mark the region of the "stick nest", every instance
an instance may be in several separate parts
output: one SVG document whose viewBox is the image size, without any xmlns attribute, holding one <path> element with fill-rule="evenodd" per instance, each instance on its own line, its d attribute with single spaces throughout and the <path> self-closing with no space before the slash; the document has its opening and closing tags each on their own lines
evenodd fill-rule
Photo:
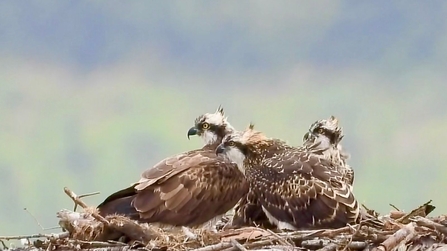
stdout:
<svg viewBox="0 0 447 251">
<path fill-rule="evenodd" d="M 403 251 L 408 250 L 414 251 L 423 250 L 447 250 L 447 216 L 426 217 L 434 208 L 429 201 L 409 213 L 405 213 L 397 209 L 384 216 L 380 216 L 372 210 L 365 209 L 371 217 L 357 225 L 349 226 L 337 229 L 303 230 L 291 232 L 274 232 L 270 230 L 254 227 L 247 227 L 213 232 L 200 229 L 188 229 L 180 227 L 168 229 L 154 225 L 140 224 L 121 215 L 100 216 L 95 208 L 89 207 L 82 202 L 79 197 L 66 187 L 65 191 L 76 204 L 84 208 L 83 212 L 77 212 L 64 209 L 57 213 L 60 226 L 66 231 L 58 234 L 40 234 L 29 236 L 0 236 L 0 241 L 7 250 L 4 240 L 21 239 L 25 246 L 14 250 L 16 251 L 87 250 L 91 251 L 170 250 L 176 251 L 185 250 L 207 251 L 230 250 L 320 250 L 328 251 L 345 250 Z M 40 238 L 32 242 L 28 240 L 32 238 Z"/>
</svg>

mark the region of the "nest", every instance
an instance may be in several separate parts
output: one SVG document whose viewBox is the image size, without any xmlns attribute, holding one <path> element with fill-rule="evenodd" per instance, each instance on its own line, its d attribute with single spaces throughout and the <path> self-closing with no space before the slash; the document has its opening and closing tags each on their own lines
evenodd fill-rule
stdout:
<svg viewBox="0 0 447 251">
<path fill-rule="evenodd" d="M 57 213 L 62 228 L 67 231 L 57 234 L 52 234 L 25 236 L 0 236 L 0 242 L 5 246 L 3 240 L 21 239 L 25 246 L 21 248 L 16 248 L 17 251 L 72 250 L 107 251 L 154 250 L 171 250 L 175 251 L 186 250 L 206 251 L 231 250 L 321 250 L 329 251 L 340 250 L 363 250 L 386 251 L 396 250 L 400 251 L 409 250 L 413 251 L 422 250 L 447 250 L 447 216 L 430 217 L 426 216 L 435 209 L 429 201 L 409 213 L 396 210 L 385 216 L 380 216 L 371 210 L 366 209 L 372 217 L 356 225 L 335 229 L 303 230 L 291 232 L 274 232 L 270 230 L 254 227 L 249 227 L 213 232 L 205 230 L 180 227 L 168 229 L 154 225 L 140 224 L 121 215 L 100 216 L 95 209 L 87 206 L 73 192 L 66 188 L 65 191 L 76 204 L 84 208 L 83 213 L 67 210 L 62 210 Z M 39 238 L 31 243 L 30 238 Z"/>
</svg>

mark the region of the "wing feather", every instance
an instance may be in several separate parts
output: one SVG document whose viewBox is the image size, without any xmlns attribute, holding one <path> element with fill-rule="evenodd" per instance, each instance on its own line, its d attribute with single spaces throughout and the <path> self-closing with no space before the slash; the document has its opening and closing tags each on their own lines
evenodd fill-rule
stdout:
<svg viewBox="0 0 447 251">
<path fill-rule="evenodd" d="M 310 227 L 340 227 L 353 222 L 358 219 L 358 204 L 348 186 L 340 181 L 341 174 L 327 167 L 332 163 L 326 160 L 304 153 L 299 153 L 295 152 L 295 154 L 285 155 L 278 155 L 265 160 L 260 166 L 251 170 L 252 179 L 250 179 L 254 190 L 265 210 L 278 221 L 289 223 L 293 225 L 297 228 Z"/>
<path fill-rule="evenodd" d="M 243 176 L 234 164 L 227 162 L 221 157 L 216 157 L 214 151 L 208 150 L 197 150 L 189 153 L 185 155 L 169 158 L 161 162 L 153 168 L 144 172 L 139 184 L 136 184 L 137 194 L 133 202 L 134 206 L 141 215 L 141 221 L 148 222 L 158 222 L 171 225 L 195 226 L 204 223 L 209 220 L 230 210 L 248 190 L 248 184 Z"/>
</svg>

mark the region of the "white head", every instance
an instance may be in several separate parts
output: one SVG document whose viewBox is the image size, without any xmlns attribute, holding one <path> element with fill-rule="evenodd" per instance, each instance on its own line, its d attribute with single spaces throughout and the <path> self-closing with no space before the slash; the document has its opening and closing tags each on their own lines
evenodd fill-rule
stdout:
<svg viewBox="0 0 447 251">
<path fill-rule="evenodd" d="M 188 138 L 192 135 L 197 135 L 201 137 L 206 145 L 210 145 L 218 143 L 222 140 L 225 135 L 232 133 L 234 129 L 227 120 L 224 113 L 223 109 L 220 105 L 215 113 L 207 113 L 200 116 L 196 118 L 195 122 L 195 126 L 194 126 L 188 130 Z"/>
<path fill-rule="evenodd" d="M 337 148 L 344 135 L 341 127 L 339 126 L 337 117 L 332 116 L 328 119 L 319 120 L 313 123 L 310 127 L 308 132 L 303 136 L 304 145 L 310 147 L 320 149 L 326 149 L 332 147 Z"/>
<path fill-rule="evenodd" d="M 261 133 L 253 130 L 253 124 L 250 124 L 249 128 L 242 132 L 238 131 L 230 134 L 224 137 L 221 144 L 216 148 L 216 154 L 223 154 L 231 161 L 237 164 L 239 170 L 245 175 L 245 167 L 246 159 L 256 153 L 259 146 L 261 146 L 260 142 L 265 139 L 265 136 Z"/>
</svg>

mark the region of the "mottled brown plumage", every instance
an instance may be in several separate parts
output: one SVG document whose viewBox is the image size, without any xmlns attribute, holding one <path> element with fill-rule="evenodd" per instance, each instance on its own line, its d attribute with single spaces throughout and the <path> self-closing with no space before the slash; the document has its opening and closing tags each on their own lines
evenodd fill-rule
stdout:
<svg viewBox="0 0 447 251">
<path fill-rule="evenodd" d="M 216 156 L 215 151 L 216 147 L 221 141 L 223 136 L 234 131 L 224 116 L 223 110 L 219 108 L 217 112 L 200 116 L 195 122 L 195 126 L 188 131 L 188 135 L 199 135 L 204 139 L 206 144 L 203 148 L 179 154 L 165 159 L 156 164 L 153 168 L 146 170 L 139 181 L 130 187 L 111 195 L 98 207 L 101 214 L 105 215 L 115 213 L 121 213 L 129 216 L 141 222 L 157 223 L 163 226 L 213 227 L 214 223 L 224 214 L 234 206 L 240 198 L 248 192 L 248 184 L 242 174 L 238 171 L 237 166 L 221 156 Z"/>
<path fill-rule="evenodd" d="M 350 165 L 346 163 L 350 156 L 343 148 L 340 141 L 344 138 L 342 127 L 339 126 L 339 122 L 337 118 L 332 116 L 328 119 L 322 119 L 315 122 L 311 125 L 308 132 L 303 136 L 303 145 L 306 149 L 306 150 L 331 161 L 337 169 L 337 171 L 341 173 L 346 183 L 352 186 L 354 181 L 354 172 Z"/>
<path fill-rule="evenodd" d="M 249 129 L 241 133 L 234 133 L 226 137 L 216 150 L 217 153 L 225 154 L 228 158 L 237 163 L 239 169 L 245 176 L 250 184 L 250 188 L 256 196 L 257 203 L 261 206 L 264 212 L 272 223 L 281 229 L 293 229 L 323 227 L 333 228 L 342 227 L 349 223 L 355 223 L 359 218 L 359 207 L 349 187 L 342 180 L 342 175 L 333 167 L 330 161 L 319 157 L 305 151 L 301 148 L 293 147 L 278 139 L 270 139 L 252 129 Z"/>
<path fill-rule="evenodd" d="M 330 165 L 329 168 L 335 168 L 336 171 L 342 175 L 342 180 L 352 187 L 354 177 L 354 173 L 352 169 L 347 163 L 349 156 L 342 148 L 341 143 L 342 138 L 344 137 L 342 129 L 339 125 L 338 119 L 332 116 L 328 119 L 322 119 L 315 122 L 310 125 L 309 130 L 303 137 L 303 146 L 302 150 L 306 151 L 331 161 L 333 165 Z M 268 222 L 268 218 L 263 212 L 261 206 L 257 202 L 256 196 L 253 190 L 249 190 L 248 195 L 239 201 L 235 208 L 235 213 L 232 219 L 232 227 L 238 227 L 252 225 L 261 225 L 264 227 L 269 228 L 273 227 Z"/>
</svg>

